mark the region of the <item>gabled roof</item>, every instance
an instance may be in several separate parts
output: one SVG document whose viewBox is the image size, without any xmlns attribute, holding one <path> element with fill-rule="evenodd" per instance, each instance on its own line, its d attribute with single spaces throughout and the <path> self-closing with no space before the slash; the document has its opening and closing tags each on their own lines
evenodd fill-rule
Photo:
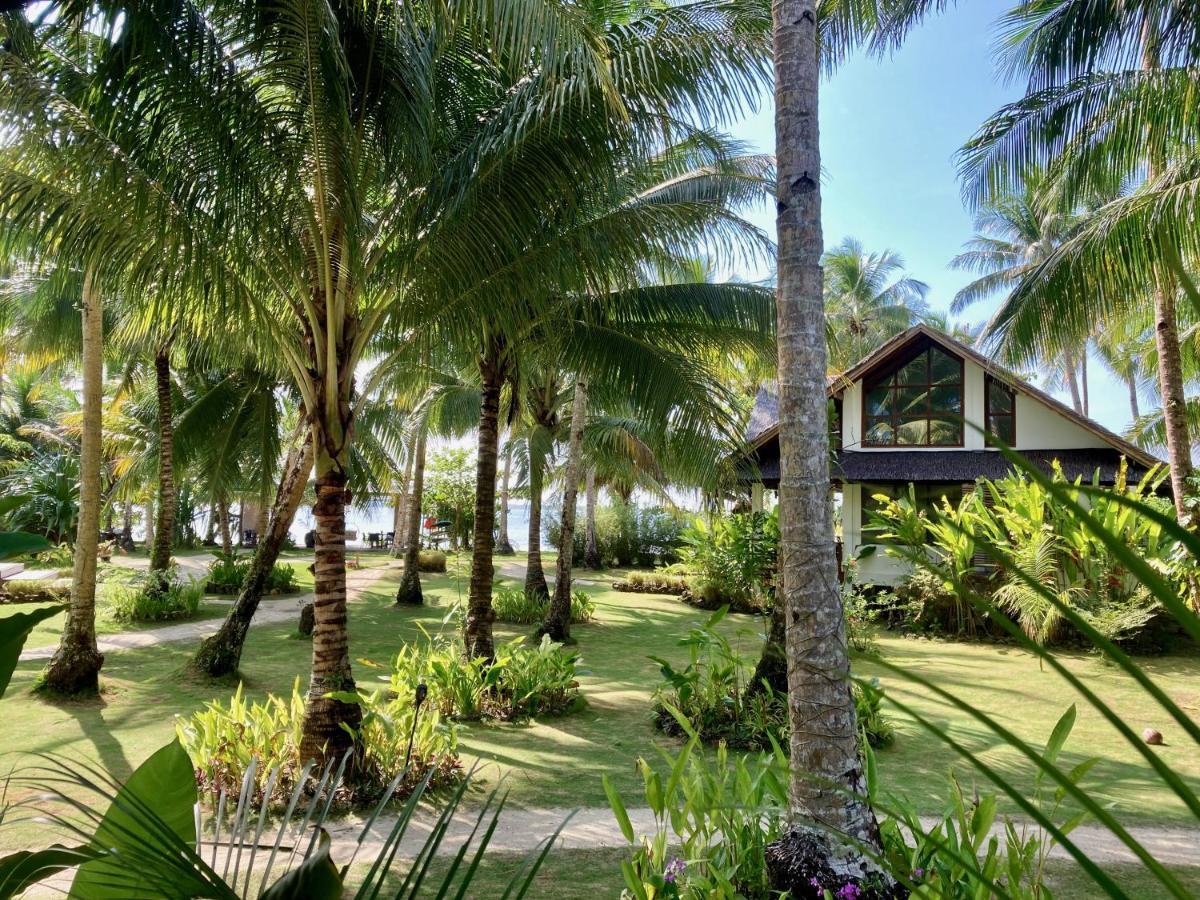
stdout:
<svg viewBox="0 0 1200 900">
<path fill-rule="evenodd" d="M 852 367 L 828 379 L 828 393 L 830 397 L 840 397 L 846 388 L 893 357 L 902 353 L 915 341 L 925 338 L 958 356 L 970 359 L 995 379 L 1039 402 L 1098 437 L 1133 461 L 1147 468 L 1162 464 L 1161 460 L 1044 392 L 1036 388 L 984 355 L 944 333 L 927 325 L 918 324 L 891 338 Z M 772 397 L 774 424 L 759 431 L 757 435 L 747 436 L 752 448 L 756 449 L 778 436 L 778 400 Z M 759 404 L 756 397 L 756 413 Z"/>
</svg>

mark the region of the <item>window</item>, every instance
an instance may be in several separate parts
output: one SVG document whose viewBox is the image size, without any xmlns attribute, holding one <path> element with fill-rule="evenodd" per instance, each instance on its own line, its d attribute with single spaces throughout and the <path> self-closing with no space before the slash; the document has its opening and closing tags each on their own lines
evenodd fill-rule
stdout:
<svg viewBox="0 0 1200 900">
<path fill-rule="evenodd" d="M 1016 442 L 1015 414 L 1016 408 L 1015 393 L 1005 385 L 988 374 L 985 381 L 985 401 L 987 413 L 986 429 L 988 433 L 1009 447 L 1015 446 Z"/>
<path fill-rule="evenodd" d="M 961 446 L 963 442 L 963 361 L 931 345 L 903 362 L 891 371 L 864 384 L 863 445 L 868 446 Z"/>
</svg>

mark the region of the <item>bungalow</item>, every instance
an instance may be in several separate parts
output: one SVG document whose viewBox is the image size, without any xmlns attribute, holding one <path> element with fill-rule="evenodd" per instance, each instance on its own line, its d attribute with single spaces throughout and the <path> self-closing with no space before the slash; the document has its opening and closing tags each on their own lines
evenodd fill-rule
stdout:
<svg viewBox="0 0 1200 900">
<path fill-rule="evenodd" d="M 1122 459 L 1127 459 L 1130 479 L 1138 479 L 1161 461 L 1022 380 L 979 353 L 936 329 L 920 324 L 891 339 L 852 368 L 829 379 L 828 392 L 834 408 L 831 477 L 841 496 L 841 535 L 845 557 L 857 557 L 864 544 L 870 544 L 869 511 L 877 495 L 896 497 L 912 484 L 918 504 L 935 504 L 944 496 L 955 500 L 982 478 L 995 479 L 1011 471 L 1007 458 L 986 444 L 983 428 L 1047 472 L 1057 460 L 1066 476 L 1113 485 Z M 763 489 L 778 489 L 780 456 L 776 398 L 760 391 L 749 425 L 750 462 L 743 470 L 742 481 L 751 485 L 753 504 L 761 509 Z M 878 552 L 861 559 L 860 578 L 868 583 L 892 584 L 906 572 L 904 563 Z"/>
</svg>

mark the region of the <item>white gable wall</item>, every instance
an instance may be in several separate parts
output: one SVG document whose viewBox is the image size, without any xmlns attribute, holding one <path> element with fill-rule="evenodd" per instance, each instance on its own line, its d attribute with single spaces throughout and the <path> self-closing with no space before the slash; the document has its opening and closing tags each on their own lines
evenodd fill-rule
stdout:
<svg viewBox="0 0 1200 900">
<path fill-rule="evenodd" d="M 1052 450 L 1061 449 L 1104 448 L 1110 446 L 1103 439 L 1039 401 L 1017 391 L 1016 398 L 1017 448 L 1048 449 Z"/>
</svg>

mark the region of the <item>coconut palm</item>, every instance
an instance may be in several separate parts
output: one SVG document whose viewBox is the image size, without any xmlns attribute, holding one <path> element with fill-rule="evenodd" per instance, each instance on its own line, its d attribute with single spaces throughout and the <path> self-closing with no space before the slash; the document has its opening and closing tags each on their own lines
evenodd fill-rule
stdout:
<svg viewBox="0 0 1200 900">
<path fill-rule="evenodd" d="M 1007 18 L 1006 64 L 1028 80 L 1026 96 L 994 115 L 963 150 L 962 166 L 970 195 L 981 200 L 1014 187 L 1032 165 L 1047 169 L 1059 205 L 1084 205 L 1094 196 L 1114 197 L 1089 212 L 1068 240 L 1055 249 L 997 313 L 991 330 L 1013 346 L 1029 346 L 1036 340 L 1065 346 L 1092 333 L 1100 321 L 1135 310 L 1145 296 L 1152 296 L 1159 387 L 1162 394 L 1172 486 L 1179 518 L 1188 518 L 1186 497 L 1192 465 L 1177 311 L 1180 294 L 1200 298 L 1185 265 L 1196 256 L 1194 192 L 1198 164 L 1193 66 L 1200 57 L 1195 9 L 1188 4 L 1137 2 L 1096 6 L 1083 0 L 1057 0 L 1020 6 Z M 1133 185 L 1118 195 L 1113 185 Z"/>
<path fill-rule="evenodd" d="M 857 239 L 845 238 L 840 244 L 826 252 L 823 257 L 825 306 L 829 330 L 830 365 L 839 372 L 848 368 L 888 339 L 919 321 L 926 311 L 925 303 L 928 287 L 925 283 L 906 275 L 902 257 L 893 251 L 867 252 Z"/>
<path fill-rule="evenodd" d="M 356 391 L 354 374 L 376 335 L 388 329 L 426 339 L 423 328 L 435 319 L 454 323 L 454 303 L 490 303 L 498 321 L 521 308 L 505 290 L 489 288 L 485 298 L 463 292 L 511 257 L 512 224 L 573 206 L 573 186 L 596 148 L 645 117 L 734 108 L 762 73 L 762 16 L 736 8 L 641 7 L 602 32 L 556 7 L 523 3 L 498 28 L 487 5 L 453 7 L 454 27 L 440 5 L 415 14 L 395 6 L 314 5 L 296 0 L 273 16 L 242 4 L 184 5 L 137 0 L 94 13 L 93 4 L 61 3 L 52 21 L 7 20 L 3 53 L 5 125 L 15 129 L 2 171 L 3 219 L 12 226 L 44 222 L 43 242 L 77 249 L 116 208 L 126 213 L 126 232 L 104 235 L 104 273 L 128 283 L 130 294 L 155 284 L 150 306 L 169 304 L 210 322 L 231 316 L 283 358 L 309 418 L 315 455 L 317 532 L 313 664 L 302 743 L 304 756 L 333 758 L 350 746 L 361 711 L 345 699 L 354 686 L 346 629 L 344 523 L 354 419 L 367 390 Z M 504 192 L 485 193 L 479 175 L 504 170 Z M 101 175 L 86 186 L 56 177 L 61 168 Z M 73 52 L 80 33 L 94 35 L 85 57 Z M 44 109 L 67 111 L 48 124 Z"/>
</svg>

